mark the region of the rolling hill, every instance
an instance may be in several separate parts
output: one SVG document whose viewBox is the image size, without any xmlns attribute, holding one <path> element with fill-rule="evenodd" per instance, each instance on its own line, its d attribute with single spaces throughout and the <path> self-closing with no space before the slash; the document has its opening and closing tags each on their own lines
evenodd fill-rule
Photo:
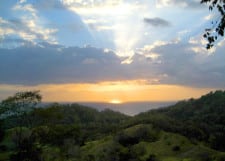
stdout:
<svg viewBox="0 0 225 161">
<path fill-rule="evenodd" d="M 0 160 L 5 161 L 9 160 L 56 161 L 138 161 L 225 161 L 225 155 L 225 91 L 216 91 L 203 96 L 198 99 L 190 99 L 185 101 L 181 101 L 169 107 L 148 111 L 132 117 L 116 112 L 110 110 L 98 111 L 92 108 L 76 104 L 61 105 L 59 104 L 52 104 L 45 108 L 36 108 L 31 112 L 17 116 L 11 116 L 1 121 L 1 134 L 3 135 L 0 147 Z"/>
</svg>

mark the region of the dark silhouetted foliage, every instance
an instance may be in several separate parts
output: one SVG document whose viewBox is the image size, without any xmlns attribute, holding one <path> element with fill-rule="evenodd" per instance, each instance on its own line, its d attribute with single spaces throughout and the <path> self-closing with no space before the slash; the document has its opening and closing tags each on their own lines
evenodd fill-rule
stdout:
<svg viewBox="0 0 225 161">
<path fill-rule="evenodd" d="M 205 39 L 207 39 L 208 42 L 206 48 L 209 49 L 213 47 L 215 42 L 218 38 L 218 36 L 224 36 L 225 20 L 225 1 L 223 0 L 201 0 L 201 3 L 205 3 L 209 5 L 209 10 L 211 11 L 217 9 L 217 15 L 219 15 L 219 19 L 216 19 L 211 22 L 213 27 L 205 29 L 205 34 L 203 35 Z"/>
<path fill-rule="evenodd" d="M 172 149 L 174 151 L 180 151 L 180 146 L 176 145 L 177 146 L 173 146 Z"/>
<path fill-rule="evenodd" d="M 156 155 L 153 154 L 149 155 L 149 156 L 146 161 L 158 161 L 156 157 Z"/>
<path fill-rule="evenodd" d="M 130 129 L 125 130 L 117 134 L 115 139 L 116 139 L 117 142 L 124 146 L 128 146 L 136 144 L 140 142 L 141 141 L 153 142 L 158 140 L 159 136 L 159 131 L 147 125 L 137 125 L 134 129 L 130 130 Z"/>
<path fill-rule="evenodd" d="M 0 120 L 0 144 L 3 139 L 5 134 L 5 132 L 3 128 L 3 122 L 4 121 Z"/>
</svg>

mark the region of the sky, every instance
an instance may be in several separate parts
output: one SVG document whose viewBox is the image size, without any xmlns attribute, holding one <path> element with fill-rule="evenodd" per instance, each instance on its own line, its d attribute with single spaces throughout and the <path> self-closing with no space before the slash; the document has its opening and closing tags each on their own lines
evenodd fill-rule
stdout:
<svg viewBox="0 0 225 161">
<path fill-rule="evenodd" d="M 225 39 L 221 37 L 212 50 L 205 50 L 206 42 L 202 36 L 205 28 L 211 27 L 211 21 L 219 18 L 216 12 L 210 12 L 207 5 L 200 4 L 200 0 L 190 0 L 186 1 L 176 0 L 47 0 L 1 0 L 0 5 L 0 101 L 19 91 L 39 90 L 43 96 L 43 101 L 66 102 L 110 102 L 114 103 L 136 101 L 172 101 L 198 97 L 211 91 L 219 89 L 225 89 Z"/>
</svg>

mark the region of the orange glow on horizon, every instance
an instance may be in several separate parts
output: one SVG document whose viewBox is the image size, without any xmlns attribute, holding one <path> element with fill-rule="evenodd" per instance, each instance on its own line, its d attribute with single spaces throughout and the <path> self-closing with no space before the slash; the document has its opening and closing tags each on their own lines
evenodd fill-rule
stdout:
<svg viewBox="0 0 225 161">
<path fill-rule="evenodd" d="M 5 91 L 8 89 L 11 91 L 6 94 L 13 94 L 19 91 L 36 90 L 40 90 L 43 97 L 43 102 L 103 102 L 120 103 L 124 102 L 147 101 L 174 101 L 192 98 L 196 98 L 211 91 L 216 89 L 202 88 L 194 88 L 185 86 L 160 84 L 147 84 L 147 81 L 143 80 L 134 80 L 130 81 L 120 81 L 104 82 L 100 82 L 95 84 L 87 83 L 81 84 L 83 83 L 77 84 L 46 84 L 33 86 L 11 85 L 0 85 L 0 90 Z M 1 99 L 7 98 L 10 95 L 3 96 L 1 93 L 0 98 Z"/>
</svg>

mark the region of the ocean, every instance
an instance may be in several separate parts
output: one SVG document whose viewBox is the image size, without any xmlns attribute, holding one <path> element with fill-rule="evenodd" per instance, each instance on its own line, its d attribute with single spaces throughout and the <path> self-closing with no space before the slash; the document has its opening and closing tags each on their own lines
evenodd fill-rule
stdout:
<svg viewBox="0 0 225 161">
<path fill-rule="evenodd" d="M 165 107 L 175 104 L 175 102 L 130 102 L 118 104 L 107 103 L 103 103 L 97 102 L 99 103 L 93 102 L 79 102 L 77 103 L 83 105 L 87 106 L 92 107 L 100 111 L 104 110 L 105 109 L 109 109 L 115 111 L 120 112 L 127 115 L 133 116 L 139 114 L 139 113 L 148 111 L 152 109 L 162 108 Z"/>
</svg>

